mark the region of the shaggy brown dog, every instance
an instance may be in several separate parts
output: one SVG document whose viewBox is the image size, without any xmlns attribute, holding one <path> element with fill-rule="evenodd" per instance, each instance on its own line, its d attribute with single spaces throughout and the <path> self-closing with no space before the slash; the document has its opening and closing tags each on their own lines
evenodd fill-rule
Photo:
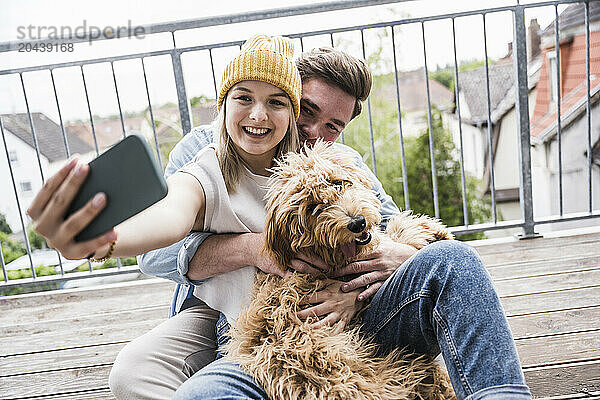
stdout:
<svg viewBox="0 0 600 400">
<path fill-rule="evenodd" d="M 260 273 L 255 286 L 251 305 L 243 312 L 230 332 L 231 340 L 227 350 L 229 358 L 239 364 L 264 388 L 270 399 L 444 399 L 455 398 L 446 374 L 427 356 L 418 357 L 396 350 L 384 355 L 373 343 L 359 335 L 359 320 L 354 320 L 344 333 L 336 333 L 333 327 L 313 329 L 310 325 L 314 320 L 302 321 L 296 316 L 301 300 L 326 286 L 327 275 L 315 276 L 297 273 L 286 279 Z M 436 240 L 453 238 L 452 234 L 438 221 L 425 216 L 415 217 L 405 212 L 391 220 L 385 236 L 378 228 L 380 203 L 371 189 L 371 183 L 365 173 L 357 168 L 351 157 L 319 141 L 314 147 L 297 154 L 290 154 L 275 168 L 268 194 L 265 252 L 282 266 L 286 266 L 298 252 L 311 252 L 325 261 L 331 270 L 345 265 L 355 258 L 373 251 L 382 240 L 393 240 L 411 245 L 418 249 Z"/>
</svg>

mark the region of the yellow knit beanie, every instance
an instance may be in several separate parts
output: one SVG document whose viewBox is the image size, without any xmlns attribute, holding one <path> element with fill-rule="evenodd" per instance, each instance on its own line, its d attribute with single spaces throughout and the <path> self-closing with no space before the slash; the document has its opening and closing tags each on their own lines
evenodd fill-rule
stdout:
<svg viewBox="0 0 600 400">
<path fill-rule="evenodd" d="M 256 35 L 245 42 L 239 55 L 229 62 L 223 73 L 221 87 L 217 104 L 220 110 L 227 93 L 235 84 L 245 80 L 263 81 L 278 87 L 287 93 L 291 100 L 296 120 L 299 115 L 299 106 L 301 94 L 301 79 L 297 68 L 292 60 L 293 54 L 293 43 L 290 39 L 278 36 L 272 37 L 265 35 Z"/>
</svg>

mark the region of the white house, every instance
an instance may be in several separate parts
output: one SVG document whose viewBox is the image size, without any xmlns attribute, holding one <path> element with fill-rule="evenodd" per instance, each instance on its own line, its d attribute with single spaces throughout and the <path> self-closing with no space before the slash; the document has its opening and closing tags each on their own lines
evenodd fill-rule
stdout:
<svg viewBox="0 0 600 400">
<path fill-rule="evenodd" d="M 588 211 L 587 123 L 586 110 L 584 10 L 582 3 L 569 6 L 559 17 L 561 58 L 561 110 L 563 182 L 563 214 Z M 542 31 L 533 19 L 528 36 L 528 50 L 539 46 L 539 51 L 529 51 L 528 76 L 534 218 L 538 219 L 559 214 L 559 188 L 556 98 L 557 94 L 554 22 Z M 515 104 L 514 69 L 510 53 L 504 60 L 490 67 L 491 110 L 494 180 L 498 215 L 500 220 L 517 220 L 521 218 L 519 195 L 520 182 L 518 128 Z M 485 194 L 490 194 L 491 186 L 488 157 L 487 108 L 485 93 L 485 69 L 480 69 L 459 75 L 461 90 L 460 99 L 465 157 L 465 170 L 477 176 L 481 168 Z M 600 85 L 598 81 L 600 74 L 600 54 L 594 51 L 600 43 L 600 2 L 590 3 L 591 107 L 592 165 L 593 209 L 600 209 Z M 555 225 L 541 225 L 536 228 L 539 232 L 598 224 L 596 219 Z M 458 126 L 455 114 L 449 118 L 451 130 L 456 142 Z M 504 235 L 512 232 L 491 232 L 489 236 Z"/>
<path fill-rule="evenodd" d="M 534 217 L 539 218 L 560 215 L 560 180 L 561 174 L 559 168 L 557 99 L 561 100 L 562 205 L 563 214 L 585 212 L 589 210 L 588 127 L 587 111 L 586 54 L 585 12 L 583 4 L 572 4 L 559 15 L 559 36 L 561 81 L 559 86 L 556 73 L 557 63 L 554 24 L 549 25 L 541 34 L 542 62 L 537 96 L 531 121 L 533 182 L 534 188 Z M 600 54 L 597 50 L 600 45 L 600 2 L 589 2 L 590 22 L 590 132 L 592 149 L 591 162 L 592 210 L 600 210 Z M 556 226 L 542 226 L 539 230 L 580 227 L 599 224 L 598 219 L 563 223 Z"/>
</svg>

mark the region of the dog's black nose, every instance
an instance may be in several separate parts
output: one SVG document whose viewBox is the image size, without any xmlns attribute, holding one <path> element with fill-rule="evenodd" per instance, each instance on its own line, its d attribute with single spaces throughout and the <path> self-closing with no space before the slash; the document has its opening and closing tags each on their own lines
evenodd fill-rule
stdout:
<svg viewBox="0 0 600 400">
<path fill-rule="evenodd" d="M 365 216 L 360 215 L 356 217 L 353 217 L 351 221 L 347 226 L 350 231 L 354 233 L 359 233 L 363 231 L 365 229 L 366 225 L 366 221 L 364 217 Z"/>
</svg>

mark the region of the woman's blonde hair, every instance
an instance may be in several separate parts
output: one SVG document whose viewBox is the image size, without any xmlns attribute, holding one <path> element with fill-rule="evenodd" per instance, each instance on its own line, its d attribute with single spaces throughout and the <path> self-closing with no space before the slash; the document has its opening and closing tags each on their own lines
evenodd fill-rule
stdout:
<svg viewBox="0 0 600 400">
<path fill-rule="evenodd" d="M 226 128 L 226 109 L 224 101 L 213 124 L 213 131 L 217 134 L 215 137 L 217 157 L 228 192 L 235 192 L 238 183 L 243 169 L 248 167 L 238 152 Z M 293 106 L 289 105 L 289 125 L 286 133 L 282 140 L 278 143 L 274 157 L 274 159 L 280 158 L 287 153 L 291 151 L 298 151 L 299 145 L 299 138 Z"/>
</svg>

